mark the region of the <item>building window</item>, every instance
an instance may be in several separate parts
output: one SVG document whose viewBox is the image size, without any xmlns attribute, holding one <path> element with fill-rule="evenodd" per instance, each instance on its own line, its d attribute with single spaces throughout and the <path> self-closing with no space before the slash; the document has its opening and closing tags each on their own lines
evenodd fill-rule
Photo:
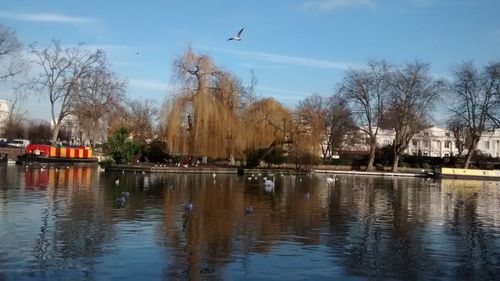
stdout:
<svg viewBox="0 0 500 281">
<path fill-rule="evenodd" d="M 416 146 L 414 147 L 418 146 L 418 140 L 413 140 L 412 142 L 413 146 Z"/>
<path fill-rule="evenodd" d="M 484 141 L 484 146 L 487 150 L 488 149 L 490 148 L 489 141 Z"/>
<path fill-rule="evenodd" d="M 450 154 L 446 153 L 445 152 L 444 157 L 449 157 L 449 155 Z"/>
<path fill-rule="evenodd" d="M 447 137 L 450 137 L 450 133 L 445 133 L 446 138 Z"/>
<path fill-rule="evenodd" d="M 445 141 L 444 146 L 444 147 L 449 149 L 450 147 L 451 142 L 447 141 Z"/>
<path fill-rule="evenodd" d="M 429 136 L 429 132 L 424 132 L 424 136 Z"/>
<path fill-rule="evenodd" d="M 423 156 L 428 156 L 428 154 L 429 153 L 425 152 L 424 151 Z"/>
<path fill-rule="evenodd" d="M 424 143 L 423 141 L 424 147 L 429 147 L 429 141 L 424 141 Z"/>
</svg>

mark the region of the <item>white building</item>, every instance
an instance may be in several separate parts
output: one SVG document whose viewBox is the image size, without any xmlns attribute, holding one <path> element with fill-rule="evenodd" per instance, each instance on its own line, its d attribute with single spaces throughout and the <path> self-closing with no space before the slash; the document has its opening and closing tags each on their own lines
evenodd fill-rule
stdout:
<svg viewBox="0 0 500 281">
<path fill-rule="evenodd" d="M 455 142 L 455 140 L 452 133 L 445 129 L 433 126 L 418 133 L 412 138 L 405 153 L 411 155 L 418 155 L 419 150 L 423 156 L 438 157 L 446 157 L 459 154 Z M 391 145 L 395 137 L 395 131 L 391 130 L 381 130 L 378 135 L 377 142 L 379 146 Z"/>
<path fill-rule="evenodd" d="M 65 130 L 68 134 L 68 140 L 71 145 L 84 145 L 88 146 L 96 144 L 101 144 L 107 142 L 107 129 L 106 124 L 103 119 L 97 128 L 92 128 L 92 130 L 87 126 L 91 123 L 84 123 L 87 127 L 82 126 L 77 117 L 73 115 L 67 115 L 61 122 L 60 131 Z M 94 137 L 88 134 L 89 131 L 93 131 Z M 55 127 L 51 120 L 51 128 Z"/>
<path fill-rule="evenodd" d="M 500 129 L 494 129 L 496 130 L 482 132 L 483 133 L 478 145 L 478 151 L 479 149 L 482 153 L 487 154 L 493 157 L 500 157 Z"/>
<path fill-rule="evenodd" d="M 4 129 L 6 125 L 7 120 L 9 116 L 9 102 L 5 100 L 0 100 L 0 136 L 3 136 L 4 132 Z"/>
<path fill-rule="evenodd" d="M 411 140 L 405 153 L 411 155 L 418 155 L 419 151 L 421 152 L 423 156 L 438 157 L 447 157 L 453 155 L 458 155 L 458 150 L 456 146 L 455 140 L 452 132 L 446 129 L 432 126 L 416 134 Z M 500 157 L 500 129 L 495 129 L 495 130 L 483 132 L 477 148 L 482 153 L 494 157 Z M 378 133 L 377 138 L 377 144 L 380 147 L 392 144 L 395 137 L 395 130 L 385 130 L 381 129 Z M 355 144 L 350 146 L 347 150 L 358 151 L 368 151 L 368 147 L 364 145 Z M 467 153 L 467 149 L 464 149 L 463 154 Z"/>
</svg>

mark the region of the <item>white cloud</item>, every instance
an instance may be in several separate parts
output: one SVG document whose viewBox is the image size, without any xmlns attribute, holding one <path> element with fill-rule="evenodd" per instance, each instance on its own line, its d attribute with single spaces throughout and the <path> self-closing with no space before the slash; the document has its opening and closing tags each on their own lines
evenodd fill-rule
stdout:
<svg viewBox="0 0 500 281">
<path fill-rule="evenodd" d="M 301 57 L 284 55 L 272 53 L 263 52 L 231 50 L 232 49 L 206 48 L 202 48 L 204 49 L 211 50 L 219 52 L 230 53 L 238 55 L 249 59 L 275 63 L 297 65 L 306 67 L 335 69 L 344 70 L 348 69 L 351 67 L 355 67 L 356 65 L 349 63 L 320 59 Z"/>
<path fill-rule="evenodd" d="M 167 91 L 173 88 L 170 84 L 166 83 L 163 83 L 155 81 L 150 80 L 134 79 L 130 79 L 129 82 L 130 86 L 142 89 L 156 91 Z"/>
<path fill-rule="evenodd" d="M 357 6 L 366 6 L 370 7 L 374 6 L 375 0 L 318 0 L 314 1 L 309 1 L 305 3 L 302 7 L 307 10 L 311 10 L 315 11 L 324 12 L 346 7 Z"/>
<path fill-rule="evenodd" d="M 296 95 L 296 96 L 292 98 L 297 99 L 310 95 L 312 93 L 298 91 L 283 89 L 269 87 L 263 86 L 257 86 L 256 89 L 260 91 L 276 93 L 272 96 L 280 97 L 282 96 L 278 94 L 285 94 L 284 97 L 289 97 L 290 94 Z"/>
<path fill-rule="evenodd" d="M 92 18 L 86 17 L 82 17 L 70 16 L 61 14 L 49 13 L 30 13 L 14 12 L 10 11 L 0 10 L 0 18 L 4 18 L 9 19 L 22 21 L 37 22 L 67 23 L 80 24 L 96 23 L 99 20 Z"/>
</svg>

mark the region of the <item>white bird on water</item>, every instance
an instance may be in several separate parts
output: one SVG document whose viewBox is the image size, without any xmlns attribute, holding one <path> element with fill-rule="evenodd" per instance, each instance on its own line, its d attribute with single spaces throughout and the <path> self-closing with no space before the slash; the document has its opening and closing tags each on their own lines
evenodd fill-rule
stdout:
<svg viewBox="0 0 500 281">
<path fill-rule="evenodd" d="M 264 182 L 266 192 L 270 192 L 274 191 L 275 183 L 275 179 L 274 176 L 272 181 L 268 179 L 267 178 Z"/>
<path fill-rule="evenodd" d="M 275 179 L 274 176 L 272 181 L 268 179 L 265 180 L 264 183 L 265 186 L 270 186 L 274 187 L 275 183 Z"/>
<path fill-rule="evenodd" d="M 244 29 L 243 27 L 237 34 L 237 35 L 234 36 L 228 39 L 228 41 L 234 40 L 239 41 L 241 41 L 241 37 L 240 37 Z"/>
</svg>

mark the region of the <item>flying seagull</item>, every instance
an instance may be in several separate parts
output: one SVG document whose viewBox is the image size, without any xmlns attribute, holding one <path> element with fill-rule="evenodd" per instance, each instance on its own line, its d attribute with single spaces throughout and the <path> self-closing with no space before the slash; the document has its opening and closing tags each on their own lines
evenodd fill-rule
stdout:
<svg viewBox="0 0 500 281">
<path fill-rule="evenodd" d="M 240 36 L 244 29 L 243 27 L 237 34 L 237 35 L 228 39 L 228 41 L 232 40 L 241 41 L 241 40 Z"/>
</svg>

